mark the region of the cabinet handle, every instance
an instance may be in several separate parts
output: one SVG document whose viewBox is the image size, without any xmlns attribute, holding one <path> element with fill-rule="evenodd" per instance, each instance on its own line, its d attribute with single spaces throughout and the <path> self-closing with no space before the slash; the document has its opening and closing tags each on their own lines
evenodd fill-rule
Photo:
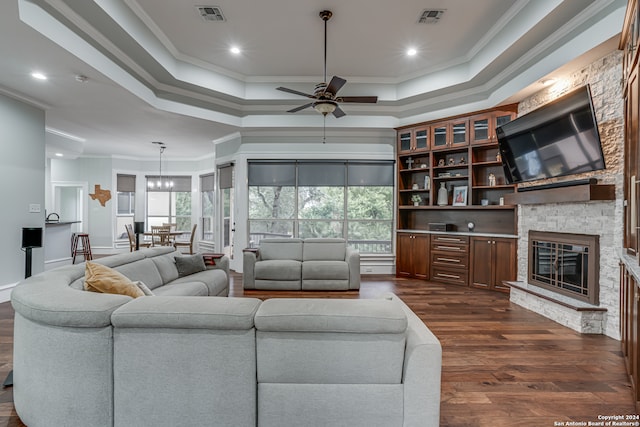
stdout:
<svg viewBox="0 0 640 427">
<path fill-rule="evenodd" d="M 445 277 L 449 278 L 460 279 L 460 276 L 456 275 L 447 274 L 443 273 L 438 273 L 437 276 Z"/>
<path fill-rule="evenodd" d="M 438 257 L 437 260 L 440 261 L 451 262 L 456 263 L 460 263 L 461 261 L 457 259 L 443 258 Z"/>
<path fill-rule="evenodd" d="M 442 237 L 438 237 L 437 240 L 452 242 L 462 242 L 462 240 L 458 238 Z"/>
<path fill-rule="evenodd" d="M 446 246 L 437 245 L 436 248 L 436 249 L 453 250 L 457 251 L 461 251 L 462 249 L 458 247 Z"/>
</svg>

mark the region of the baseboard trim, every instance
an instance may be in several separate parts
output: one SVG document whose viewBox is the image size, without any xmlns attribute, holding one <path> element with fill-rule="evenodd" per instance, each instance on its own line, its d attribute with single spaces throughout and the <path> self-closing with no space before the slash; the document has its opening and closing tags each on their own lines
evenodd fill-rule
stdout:
<svg viewBox="0 0 640 427">
<path fill-rule="evenodd" d="M 9 284 L 2 286 L 0 286 L 0 303 L 11 301 L 10 300 L 11 293 L 13 289 L 17 284 L 17 282 L 15 283 Z"/>
</svg>

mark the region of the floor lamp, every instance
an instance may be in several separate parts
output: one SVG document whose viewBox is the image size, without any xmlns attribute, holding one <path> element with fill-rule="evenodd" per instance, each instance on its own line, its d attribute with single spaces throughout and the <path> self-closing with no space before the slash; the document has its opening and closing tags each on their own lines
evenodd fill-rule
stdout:
<svg viewBox="0 0 640 427">
<path fill-rule="evenodd" d="M 22 230 L 22 248 L 25 252 L 25 279 L 32 275 L 32 249 L 42 247 L 42 227 L 24 227 Z M 13 369 L 7 376 L 3 383 L 3 387 L 8 387 L 13 385 Z"/>
</svg>

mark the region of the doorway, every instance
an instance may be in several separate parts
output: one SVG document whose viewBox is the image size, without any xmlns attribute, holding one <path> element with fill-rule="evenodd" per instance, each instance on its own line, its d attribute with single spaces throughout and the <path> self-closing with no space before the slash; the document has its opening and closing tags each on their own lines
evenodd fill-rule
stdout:
<svg viewBox="0 0 640 427">
<path fill-rule="evenodd" d="M 52 182 L 53 210 L 47 214 L 57 213 L 59 216 L 60 221 L 68 221 L 72 222 L 77 221 L 76 223 L 71 224 L 71 232 L 83 232 L 83 230 L 88 230 L 88 204 L 84 201 L 88 192 L 88 184 L 85 182 L 64 182 Z"/>
</svg>

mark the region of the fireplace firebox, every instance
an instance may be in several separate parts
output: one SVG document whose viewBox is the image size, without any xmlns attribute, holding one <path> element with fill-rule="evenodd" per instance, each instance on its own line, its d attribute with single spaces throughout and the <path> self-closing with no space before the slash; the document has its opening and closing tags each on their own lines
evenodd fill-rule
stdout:
<svg viewBox="0 0 640 427">
<path fill-rule="evenodd" d="M 535 231 L 531 230 L 529 234 L 528 269 L 528 279 L 529 283 L 595 305 L 599 305 L 599 235 L 593 235 Z"/>
</svg>

